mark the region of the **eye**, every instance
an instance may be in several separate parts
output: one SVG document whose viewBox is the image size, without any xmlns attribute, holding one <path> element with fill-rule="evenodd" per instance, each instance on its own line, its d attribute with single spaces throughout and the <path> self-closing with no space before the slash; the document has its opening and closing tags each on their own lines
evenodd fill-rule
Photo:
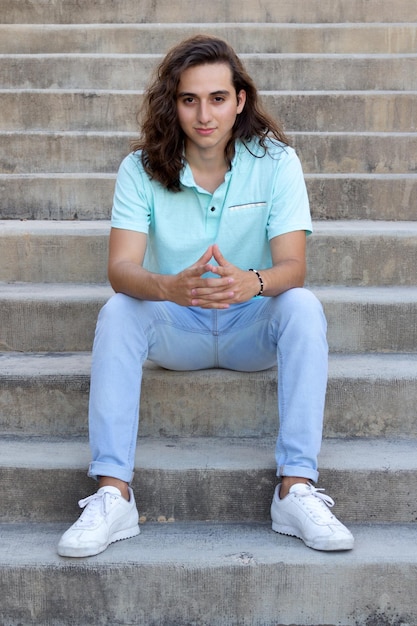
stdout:
<svg viewBox="0 0 417 626">
<path fill-rule="evenodd" d="M 221 103 L 225 101 L 225 97 L 223 96 L 215 96 L 213 99 L 215 103 Z"/>
<path fill-rule="evenodd" d="M 188 96 L 184 98 L 183 101 L 184 104 L 191 104 L 195 102 L 193 101 L 195 101 L 193 97 L 189 96 Z"/>
</svg>

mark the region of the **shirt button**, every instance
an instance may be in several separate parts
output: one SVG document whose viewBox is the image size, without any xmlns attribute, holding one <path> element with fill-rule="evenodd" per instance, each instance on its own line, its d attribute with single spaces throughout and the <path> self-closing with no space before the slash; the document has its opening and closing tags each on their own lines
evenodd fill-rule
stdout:
<svg viewBox="0 0 417 626">
<path fill-rule="evenodd" d="M 213 205 L 210 210 L 211 210 L 213 213 L 216 209 Z"/>
</svg>

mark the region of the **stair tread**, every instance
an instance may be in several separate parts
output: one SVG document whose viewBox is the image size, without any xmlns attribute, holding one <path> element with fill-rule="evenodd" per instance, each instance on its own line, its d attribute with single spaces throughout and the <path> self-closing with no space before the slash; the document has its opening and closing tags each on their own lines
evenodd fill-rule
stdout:
<svg viewBox="0 0 417 626">
<path fill-rule="evenodd" d="M 323 52 L 318 53 L 304 52 L 249 52 L 239 53 L 239 57 L 243 60 L 248 59 L 259 59 L 267 61 L 274 59 L 287 59 L 291 60 L 298 59 L 325 60 L 329 59 L 342 60 L 344 59 L 361 61 L 365 59 L 376 60 L 417 59 L 417 54 L 414 50 L 409 52 L 393 53 L 392 52 L 374 53 L 350 52 L 343 53 Z M 0 60 L 13 59 L 23 60 L 62 59 L 77 60 L 81 59 L 86 60 L 99 60 L 107 58 L 111 60 L 126 59 L 163 59 L 164 55 L 162 52 L 155 53 L 143 52 L 128 53 L 104 52 L 39 52 L 35 53 L 0 53 Z"/>
<path fill-rule="evenodd" d="M 78 301 L 84 299 L 102 298 L 112 295 L 113 291 L 109 285 L 105 284 L 81 283 L 48 283 L 45 288 L 45 283 L 14 283 L 0 282 L 0 301 L 17 300 L 30 302 L 43 301 L 57 301 L 58 297 L 66 301 Z M 310 289 L 320 298 L 330 302 L 353 301 L 379 304 L 388 303 L 417 303 L 417 285 L 397 286 L 354 286 L 333 285 L 329 286 L 315 286 Z"/>
<path fill-rule="evenodd" d="M 306 89 L 290 89 L 278 89 L 258 90 L 261 95 L 284 96 L 308 96 L 317 98 L 325 96 L 344 96 L 348 98 L 351 96 L 358 96 L 366 98 L 379 98 L 382 96 L 395 96 L 395 98 L 411 97 L 415 96 L 417 90 L 411 88 L 402 90 L 382 88 L 378 89 L 324 89 L 320 90 Z M 94 88 L 88 89 L 80 87 L 68 88 L 70 87 L 62 88 L 56 86 L 44 88 L 29 86 L 24 86 L 8 87 L 0 86 L 0 95 L 16 94 L 61 95 L 76 95 L 87 96 L 91 94 L 103 96 L 108 95 L 119 95 L 138 96 L 143 95 L 144 89 L 139 88 L 131 89 L 114 89 L 104 88 L 100 89 Z"/>
<path fill-rule="evenodd" d="M 0 181 L 11 180 L 46 180 L 50 179 L 85 180 L 105 180 L 112 181 L 116 179 L 117 172 L 89 172 L 60 172 L 56 173 L 52 172 L 30 173 L 31 172 L 15 173 L 0 173 Z M 354 172 L 350 173 L 305 173 L 304 177 L 306 180 L 311 179 L 332 179 L 373 180 L 377 181 L 382 180 L 417 180 L 417 173 L 412 172 L 394 173 L 375 173 Z"/>
<path fill-rule="evenodd" d="M 137 563 L 141 568 L 147 565 L 166 564 L 199 568 L 238 565 L 284 564 L 289 567 L 298 564 L 317 566 L 353 568 L 366 565 L 399 563 L 417 565 L 417 551 L 409 548 L 417 543 L 417 524 L 365 524 L 353 523 L 349 525 L 355 537 L 355 549 L 344 553 L 325 553 L 307 549 L 302 542 L 289 537 L 271 532 L 269 522 L 235 523 L 182 522 L 168 523 L 147 522 L 141 525 L 141 534 L 135 538 L 117 543 L 100 555 L 80 560 L 68 560 L 56 555 L 56 544 L 61 534 L 69 525 L 60 523 L 0 523 L 0 532 L 3 540 L 0 544 L 0 569 L 25 566 L 38 568 L 53 565 L 57 567 L 91 569 L 111 567 L 130 567 Z"/>
<path fill-rule="evenodd" d="M 17 136 L 32 137 L 36 138 L 41 137 L 63 138 L 74 137 L 102 137 L 131 138 L 132 134 L 128 131 L 118 130 L 84 130 L 80 129 L 76 130 L 44 129 L 24 129 L 6 130 L 0 129 L 0 136 L 7 138 Z M 388 138 L 415 138 L 417 134 L 416 130 L 400 131 L 372 131 L 368 130 L 358 131 L 329 131 L 321 130 L 299 131 L 288 131 L 288 134 L 295 137 L 310 137 L 314 138 L 321 137 L 328 139 L 343 137 Z"/>
<path fill-rule="evenodd" d="M 85 352 L 42 353 L 0 352 L 0 378 L 13 378 L 32 377 L 85 376 L 90 376 L 91 352 Z M 373 380 L 385 378 L 410 379 L 415 379 L 417 375 L 416 371 L 417 353 L 375 353 L 353 354 L 338 354 L 330 353 L 329 358 L 329 377 L 346 376 Z M 148 375 L 173 377 L 183 379 L 216 378 L 221 376 L 222 380 L 230 380 L 242 377 L 242 373 L 229 370 L 200 370 L 196 372 L 178 371 L 169 371 L 159 367 L 148 360 L 144 367 Z M 267 370 L 250 374 L 244 373 L 245 378 L 250 375 L 259 378 L 277 377 L 275 368 Z"/>
<path fill-rule="evenodd" d="M 68 220 L 0 220 L 0 236 L 44 235 L 65 236 L 71 235 L 80 237 L 93 235 L 102 236 L 108 236 L 111 224 L 109 220 L 84 220 L 80 221 Z M 398 220 L 394 222 L 386 220 L 374 220 L 343 219 L 339 220 L 313 220 L 314 235 L 329 234 L 344 236 L 372 236 L 389 235 L 395 236 L 406 235 L 413 236 L 417 235 L 417 221 Z"/>
<path fill-rule="evenodd" d="M 275 470 L 274 448 L 275 444 L 275 437 L 244 438 L 234 437 L 157 437 L 146 437 L 139 440 L 137 448 L 136 461 L 137 470 L 170 470 L 174 471 L 203 470 L 235 471 L 241 469 L 245 471 L 265 469 Z M 411 438 L 403 439 L 392 438 L 358 439 L 331 439 L 323 439 L 319 462 L 321 470 L 354 471 L 384 472 L 388 473 L 417 471 L 416 440 Z M 15 467 L 47 470 L 56 469 L 85 469 L 90 461 L 90 452 L 87 439 L 79 437 L 69 439 L 38 437 L 30 438 L 0 437 L 0 467 L 7 468 Z"/>
</svg>

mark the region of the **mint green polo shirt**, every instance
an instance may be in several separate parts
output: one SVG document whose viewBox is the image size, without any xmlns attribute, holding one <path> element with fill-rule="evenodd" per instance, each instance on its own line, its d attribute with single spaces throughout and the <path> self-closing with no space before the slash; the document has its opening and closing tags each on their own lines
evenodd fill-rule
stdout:
<svg viewBox="0 0 417 626">
<path fill-rule="evenodd" d="M 261 270 L 272 266 L 269 242 L 273 237 L 301 229 L 311 234 L 312 227 L 307 194 L 301 164 L 294 150 L 269 139 L 266 155 L 256 139 L 246 144 L 237 141 L 231 170 L 226 173 L 224 181 L 212 194 L 195 184 L 190 166 L 186 164 L 180 176 L 181 192 L 167 191 L 159 182 L 151 181 L 141 165 L 140 153 L 131 153 L 122 161 L 118 174 L 115 189 L 111 223 L 114 228 L 131 230 L 147 234 L 147 248 L 144 265 L 149 271 L 165 274 L 175 274 L 194 264 L 211 244 L 217 243 L 224 257 L 231 263 L 242 269 L 255 268 Z"/>
</svg>

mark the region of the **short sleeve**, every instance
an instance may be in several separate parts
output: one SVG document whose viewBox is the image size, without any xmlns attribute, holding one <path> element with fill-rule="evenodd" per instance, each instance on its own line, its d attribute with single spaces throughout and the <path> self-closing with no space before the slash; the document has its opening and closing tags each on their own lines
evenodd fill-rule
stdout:
<svg viewBox="0 0 417 626">
<path fill-rule="evenodd" d="M 140 156 L 136 153 L 131 153 L 121 163 L 117 176 L 114 195 L 111 222 L 112 227 L 117 228 L 142 232 L 147 234 L 149 229 L 152 201 L 150 195 L 150 182 L 141 165 Z"/>
<path fill-rule="evenodd" d="M 312 233 L 312 224 L 308 197 L 301 164 L 298 157 L 292 148 L 287 147 L 278 155 L 270 157 L 276 160 L 276 170 L 272 198 L 272 205 L 267 228 L 269 240 L 276 236 L 299 230 L 305 230 L 308 235 Z"/>
</svg>

